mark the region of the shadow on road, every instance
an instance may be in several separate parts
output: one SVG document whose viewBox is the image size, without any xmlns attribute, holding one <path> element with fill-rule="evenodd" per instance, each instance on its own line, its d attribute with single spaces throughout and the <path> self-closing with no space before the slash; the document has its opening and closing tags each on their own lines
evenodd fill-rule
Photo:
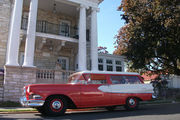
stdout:
<svg viewBox="0 0 180 120">
<path fill-rule="evenodd" d="M 154 115 L 163 115 L 176 114 L 180 114 L 180 104 L 166 104 L 162 105 L 151 105 L 141 106 L 138 110 L 134 111 L 128 111 L 124 109 L 118 109 L 114 111 L 110 112 L 105 110 L 86 112 L 68 113 L 66 115 L 57 117 L 56 118 L 72 120 L 90 120 L 107 119 L 111 119 L 127 117 L 133 116 L 137 116 Z M 52 119 L 56 117 L 46 117 L 39 115 L 41 114 L 36 114 L 46 119 Z"/>
<path fill-rule="evenodd" d="M 22 114 L 22 116 L 18 118 L 16 117 L 17 118 L 12 117 L 8 117 L 4 114 L 5 115 L 0 115 L 0 119 L 7 120 L 11 119 L 12 120 L 23 119 L 21 118 L 30 119 L 36 119 L 41 120 L 45 119 L 68 120 L 91 120 L 108 119 L 120 119 L 131 117 L 136 117 L 151 116 L 149 117 L 156 115 L 154 116 L 161 115 L 168 115 L 179 114 L 180 116 L 180 103 L 175 103 L 177 104 L 172 104 L 154 105 L 146 105 L 140 106 L 140 108 L 138 110 L 134 111 L 128 111 L 124 109 L 121 108 L 111 112 L 102 109 L 100 110 L 90 111 L 70 113 L 66 113 L 64 116 L 54 117 L 48 117 L 42 116 L 42 115 L 38 113 L 34 114 Z M 25 115 L 29 115 L 28 117 Z"/>
</svg>

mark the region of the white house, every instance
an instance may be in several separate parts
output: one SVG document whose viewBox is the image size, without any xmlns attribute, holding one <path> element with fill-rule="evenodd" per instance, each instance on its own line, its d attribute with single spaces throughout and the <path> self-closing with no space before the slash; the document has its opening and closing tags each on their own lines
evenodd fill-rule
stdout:
<svg viewBox="0 0 180 120">
<path fill-rule="evenodd" d="M 24 85 L 38 83 L 64 83 L 70 74 L 76 71 L 91 70 L 124 71 L 124 62 L 123 58 L 116 56 L 99 54 L 99 59 L 98 61 L 97 40 L 97 13 L 99 10 L 98 6 L 104 0 L 0 0 L 0 68 L 4 68 L 5 73 L 3 87 L 0 85 L 0 99 L 5 101 L 9 100 L 13 101 L 17 101 L 21 95 L 22 89 Z"/>
</svg>

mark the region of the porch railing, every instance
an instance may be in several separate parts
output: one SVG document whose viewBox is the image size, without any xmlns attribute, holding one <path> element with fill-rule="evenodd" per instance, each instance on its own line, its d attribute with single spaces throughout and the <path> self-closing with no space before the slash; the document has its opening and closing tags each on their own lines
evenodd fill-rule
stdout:
<svg viewBox="0 0 180 120">
<path fill-rule="evenodd" d="M 74 71 L 58 70 L 41 69 L 40 69 L 37 69 L 36 75 L 36 79 L 37 83 L 53 83 L 51 84 L 58 83 L 67 83 L 68 81 L 68 77 L 72 74 L 76 72 Z"/>
<path fill-rule="evenodd" d="M 63 25 L 51 23 L 47 21 L 41 20 L 37 20 L 36 28 L 36 32 L 48 33 L 51 34 L 60 35 L 64 36 L 78 39 L 78 28 L 76 27 L 65 25 Z M 22 18 L 21 29 L 26 30 L 27 30 L 28 20 L 28 18 Z"/>
<path fill-rule="evenodd" d="M 36 73 L 36 78 L 41 79 L 50 79 L 54 80 L 55 76 L 54 78 L 55 74 L 55 70 L 51 70 L 45 69 L 42 70 L 38 69 Z"/>
</svg>

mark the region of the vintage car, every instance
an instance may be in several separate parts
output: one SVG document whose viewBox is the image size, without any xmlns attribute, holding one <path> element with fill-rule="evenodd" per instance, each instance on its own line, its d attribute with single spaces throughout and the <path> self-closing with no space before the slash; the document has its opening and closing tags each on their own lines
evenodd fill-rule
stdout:
<svg viewBox="0 0 180 120">
<path fill-rule="evenodd" d="M 62 115 L 65 113 L 66 109 L 87 108 L 92 107 L 104 107 L 108 110 L 114 110 L 116 106 L 122 105 L 129 110 L 133 110 L 137 109 L 139 105 L 139 101 L 145 101 L 150 100 L 154 97 L 153 94 L 153 88 L 151 84 L 144 84 L 142 78 L 138 73 L 120 72 L 99 72 L 86 71 L 82 72 L 78 72 L 73 74 L 69 77 L 69 82 L 66 84 L 35 84 L 29 85 L 24 87 L 24 93 L 23 91 L 24 96 L 19 100 L 23 106 L 33 107 L 37 109 L 41 113 L 45 115 L 49 115 L 53 116 Z"/>
</svg>

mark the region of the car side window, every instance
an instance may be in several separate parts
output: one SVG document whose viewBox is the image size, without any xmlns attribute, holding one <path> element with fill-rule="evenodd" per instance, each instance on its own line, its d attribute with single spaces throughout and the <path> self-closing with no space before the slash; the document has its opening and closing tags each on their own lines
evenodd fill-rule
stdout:
<svg viewBox="0 0 180 120">
<path fill-rule="evenodd" d="M 107 83 L 106 76 L 104 75 L 98 75 L 94 74 L 90 75 L 91 74 L 87 75 L 86 74 L 87 83 L 90 84 L 106 84 Z"/>
<path fill-rule="evenodd" d="M 68 81 L 70 81 L 67 83 L 74 84 L 85 84 L 86 82 L 84 78 L 81 74 L 76 74 L 78 75 L 74 75 L 70 77 Z"/>
<path fill-rule="evenodd" d="M 114 75 L 110 77 L 110 79 L 113 85 L 114 84 L 141 84 L 141 83 L 140 79 L 136 76 L 132 76 L 118 75 Z"/>
</svg>

